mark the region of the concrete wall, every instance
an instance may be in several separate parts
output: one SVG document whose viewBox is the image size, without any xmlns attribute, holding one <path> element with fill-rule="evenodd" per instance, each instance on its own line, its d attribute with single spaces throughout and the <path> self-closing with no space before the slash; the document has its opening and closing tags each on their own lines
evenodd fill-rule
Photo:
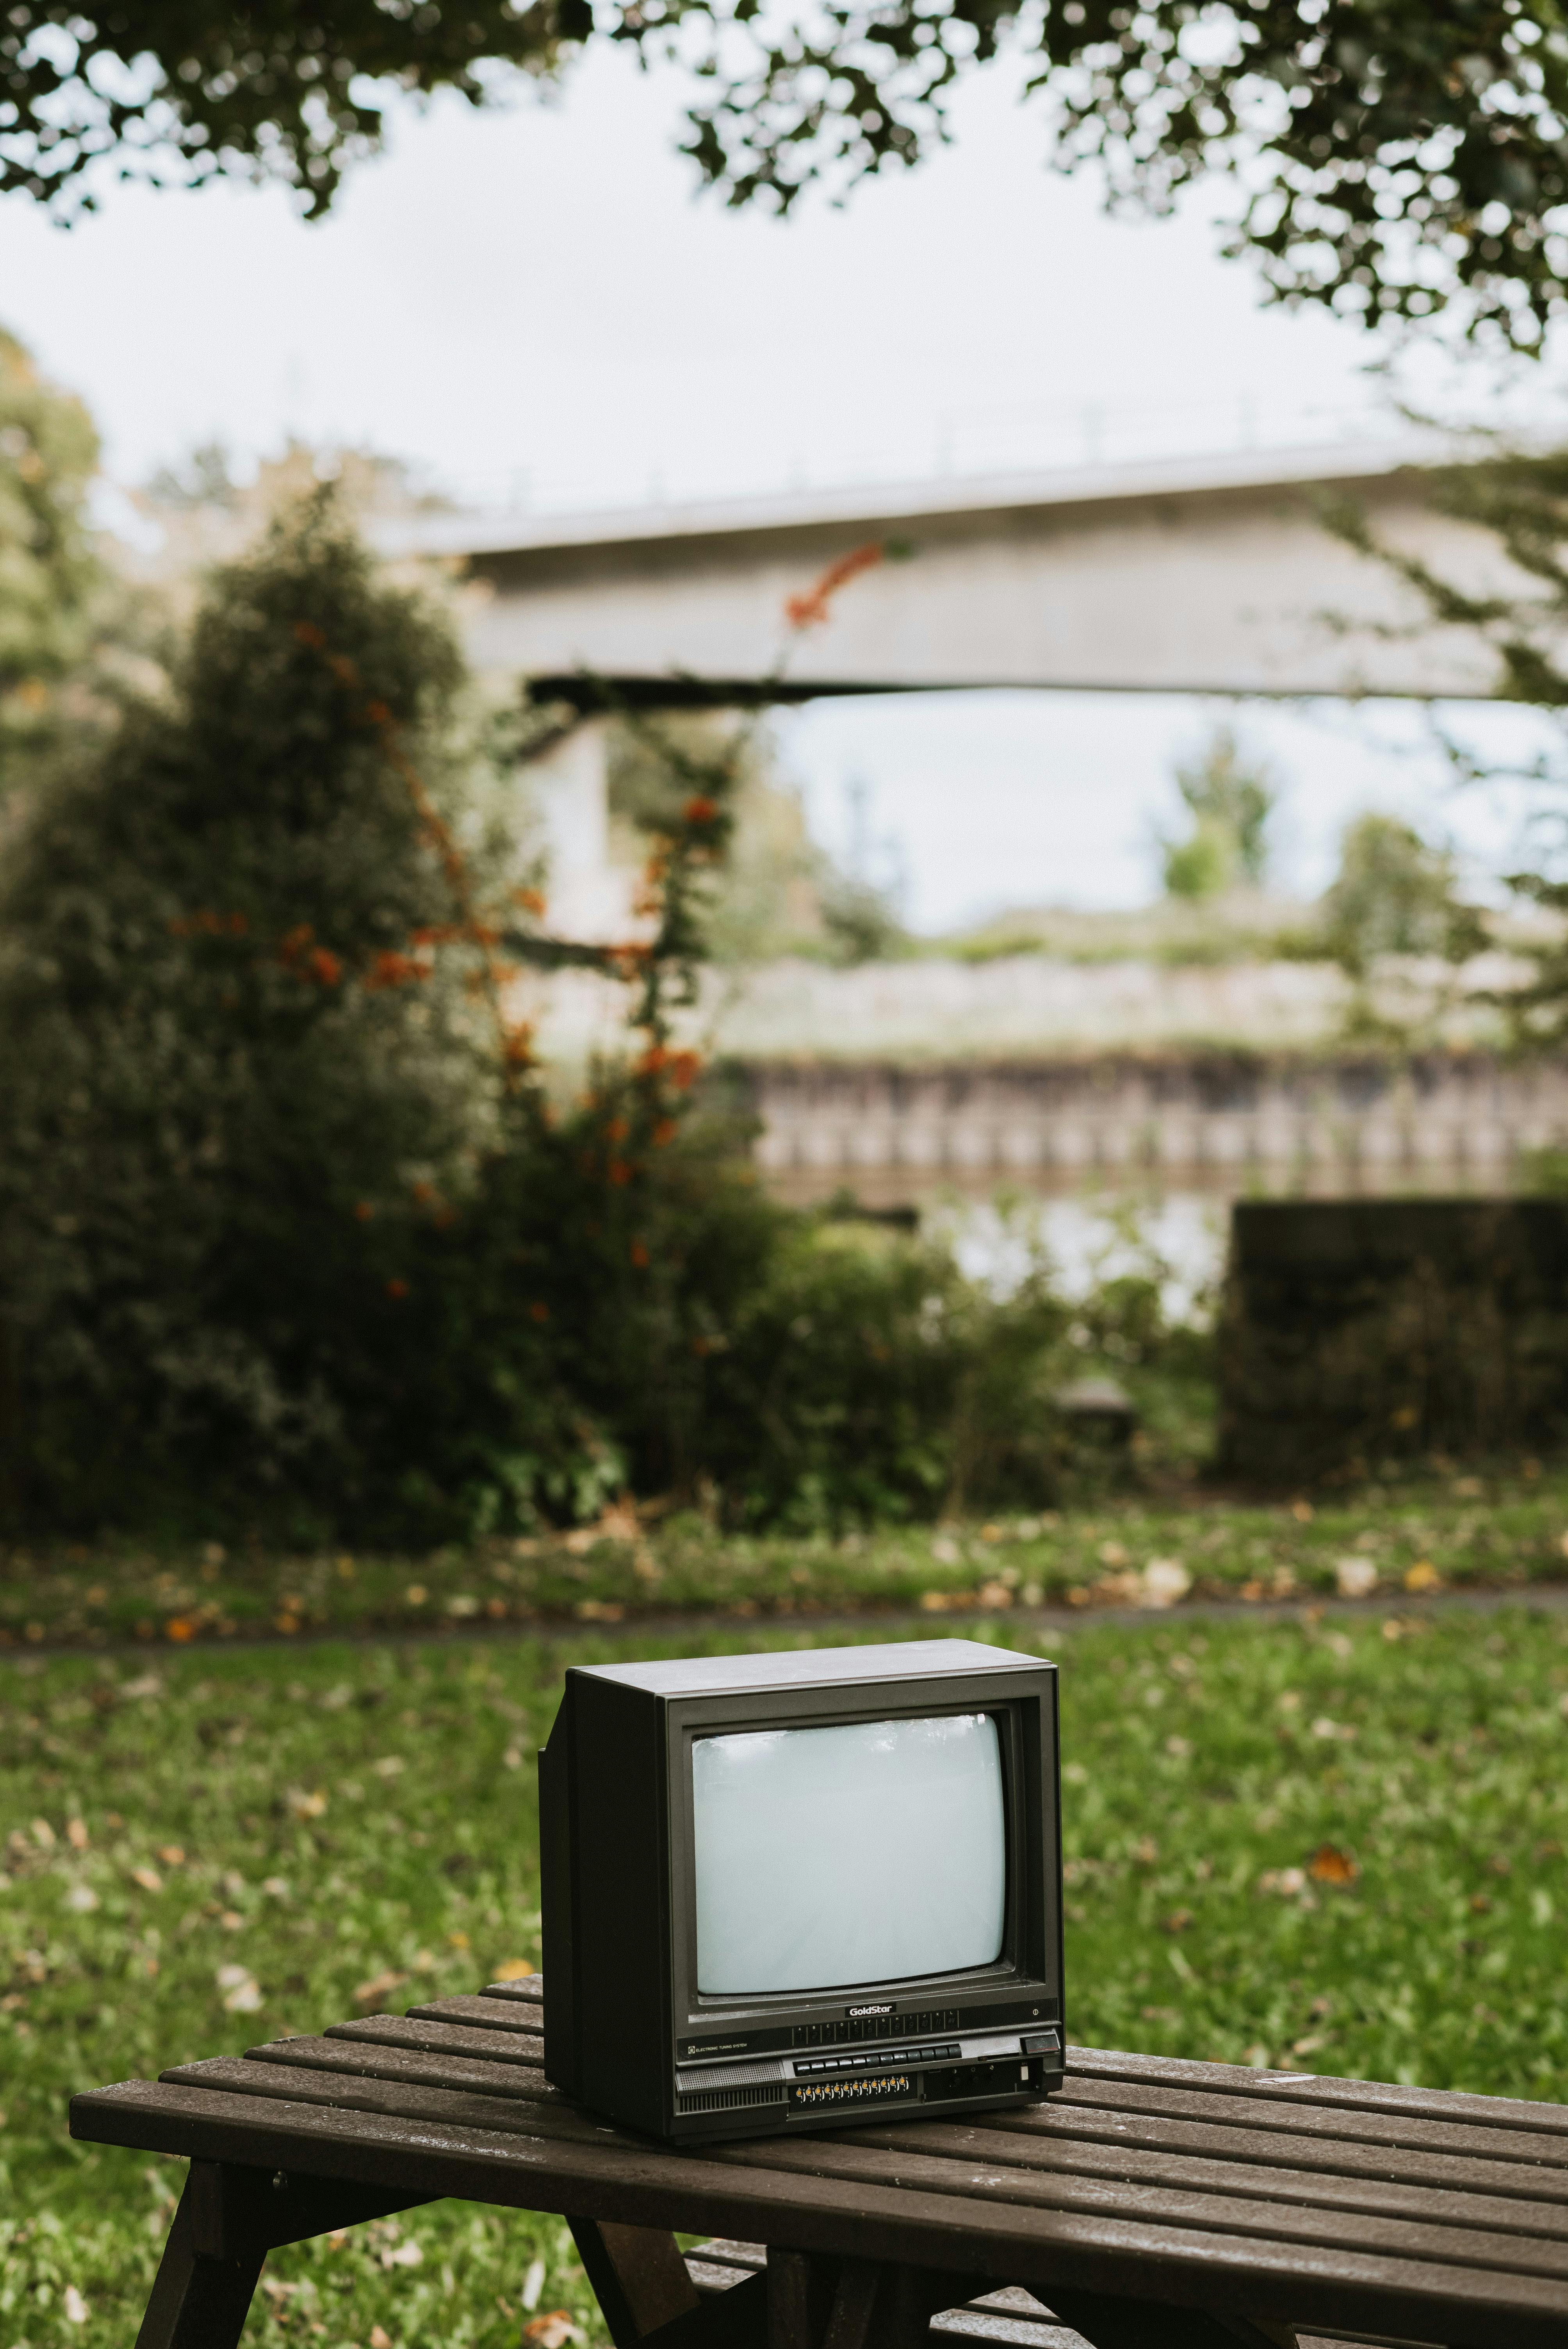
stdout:
<svg viewBox="0 0 1568 2349">
<path fill-rule="evenodd" d="M 1045 1192 L 1073 1192 L 1090 1183 L 1242 1193 L 1254 1187 L 1321 1193 L 1507 1189 L 1523 1152 L 1568 1142 L 1568 1064 L 1515 1070 L 1483 1053 L 1422 1056 L 1403 1071 L 1366 1057 L 1269 1061 L 1242 1054 L 1199 1053 L 1151 1061 L 1123 1056 L 983 1068 L 927 1069 L 753 1066 L 746 1072 L 761 1128 L 755 1157 L 770 1188 L 801 1200 L 849 1185 L 874 1202 L 918 1195 L 946 1186 L 987 1191 L 1008 1182 Z"/>
</svg>

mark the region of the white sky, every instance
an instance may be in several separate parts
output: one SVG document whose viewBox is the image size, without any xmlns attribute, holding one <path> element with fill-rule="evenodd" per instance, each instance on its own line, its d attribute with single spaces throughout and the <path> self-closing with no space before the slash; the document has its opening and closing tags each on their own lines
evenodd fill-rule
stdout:
<svg viewBox="0 0 1568 2349">
<path fill-rule="evenodd" d="M 1320 316 L 1263 310 L 1249 266 L 1218 259 L 1211 195 L 1171 222 L 1107 222 L 1088 176 L 1068 184 L 1043 171 L 1044 127 L 998 74 L 982 78 L 960 103 L 958 144 L 921 170 L 865 187 L 842 212 L 810 202 L 789 223 L 726 211 L 694 193 L 691 168 L 674 152 L 680 88 L 606 54 L 574 74 L 559 100 L 479 117 L 454 101 L 399 116 L 389 157 L 358 171 L 328 222 L 306 226 L 281 191 L 226 186 L 194 194 L 106 188 L 102 214 L 65 234 L 18 196 L 0 202 L 0 317 L 93 407 L 113 474 L 132 481 L 204 438 L 222 438 L 242 459 L 276 448 L 287 431 L 407 455 L 467 494 L 498 497 L 524 481 L 545 502 L 930 471 L 941 451 L 960 467 L 1083 455 L 1089 435 L 1111 450 L 1321 435 L 1369 406 L 1367 337 Z M 876 832 L 897 837 L 914 923 L 937 928 L 1004 901 L 1130 904 L 1150 893 L 1150 827 L 1173 809 L 1168 768 L 1221 713 L 1171 698 L 1005 695 L 820 706 L 782 722 L 785 748 L 824 836 L 843 836 L 846 781 L 865 779 Z M 1371 731 L 1412 733 L 1399 715 L 1360 723 L 1258 708 L 1241 725 L 1291 786 L 1280 877 L 1298 888 L 1321 887 L 1345 817 L 1365 804 L 1405 806 L 1494 865 L 1511 820 L 1442 796 L 1435 765 L 1368 748 Z"/>
</svg>

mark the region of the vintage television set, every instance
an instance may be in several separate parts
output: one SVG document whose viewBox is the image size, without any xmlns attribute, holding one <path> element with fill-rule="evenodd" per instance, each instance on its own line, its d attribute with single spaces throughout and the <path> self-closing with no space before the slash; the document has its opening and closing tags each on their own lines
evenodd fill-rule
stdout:
<svg viewBox="0 0 1568 2349">
<path fill-rule="evenodd" d="M 1057 1672 L 1050 1662 L 957 1640 L 571 1669 L 540 1768 L 546 2075 L 562 2091 L 617 2122 L 678 2141 L 807 2130 L 893 2110 L 911 2116 L 1035 2103 L 1061 2083 L 1064 2047 Z"/>
</svg>

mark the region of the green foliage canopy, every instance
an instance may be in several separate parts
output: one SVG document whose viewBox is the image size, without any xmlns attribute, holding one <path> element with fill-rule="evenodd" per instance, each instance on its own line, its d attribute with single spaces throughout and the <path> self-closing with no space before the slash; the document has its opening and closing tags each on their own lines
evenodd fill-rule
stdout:
<svg viewBox="0 0 1568 2349">
<path fill-rule="evenodd" d="M 1387 955 L 1436 956 L 1458 963 L 1480 951 L 1488 940 L 1477 911 L 1461 899 L 1453 855 L 1426 842 L 1411 826 L 1384 814 L 1367 813 L 1348 827 L 1342 844 L 1339 872 L 1321 906 L 1323 939 L 1332 956 L 1353 979 L 1366 979 L 1378 957 Z"/>
<path fill-rule="evenodd" d="M 277 179 L 301 191 L 311 214 L 326 210 L 348 165 L 381 143 L 387 91 L 453 91 L 480 104 L 594 37 L 676 57 L 697 82 L 686 150 L 730 202 L 789 205 L 813 181 L 839 191 L 892 163 L 913 164 L 949 135 L 944 107 L 955 84 L 1005 50 L 1022 60 L 1047 111 L 1055 161 L 1099 166 L 1113 203 L 1162 210 L 1198 179 L 1232 178 L 1242 200 L 1227 249 L 1253 259 L 1272 295 L 1377 321 L 1420 321 L 1453 304 L 1465 325 L 1532 349 L 1561 299 L 1568 215 L 1568 28 L 1544 0 L 1432 7 L 1396 0 L 830 0 L 814 10 L 764 12 L 748 0 L 431 0 L 402 9 L 344 0 L 328 14 L 259 0 L 237 11 L 201 0 L 145 0 L 129 14 L 56 0 L 18 0 L 0 25 L 0 191 L 19 188 L 66 211 L 90 202 L 93 165 L 201 181 L 225 171 Z"/>
<path fill-rule="evenodd" d="M 98 461 L 97 434 L 81 403 L 43 380 L 22 344 L 0 329 L 0 792 L 12 778 L 18 757 L 36 749 L 56 729 L 59 689 L 86 655 L 101 573 L 90 540 L 86 498 Z"/>
<path fill-rule="evenodd" d="M 1279 796 L 1265 767 L 1248 763 L 1231 728 L 1218 727 L 1201 757 L 1177 768 L 1175 780 L 1181 798 L 1193 821 L 1191 832 L 1182 840 L 1161 842 L 1163 880 L 1168 895 L 1202 901 L 1240 884 L 1259 887 L 1265 878 L 1268 860 L 1267 827 Z"/>
<path fill-rule="evenodd" d="M 1416 615 L 1408 632 L 1454 629 L 1479 639 L 1493 656 L 1495 697 L 1548 712 L 1559 732 L 1558 749 L 1503 774 L 1560 794 L 1568 781 L 1562 736 L 1568 720 L 1568 449 L 1502 451 L 1480 461 L 1433 469 L 1427 479 L 1431 507 L 1484 534 L 1503 563 L 1490 564 L 1482 583 L 1452 577 L 1424 558 L 1380 541 L 1365 511 L 1347 503 L 1325 515 L 1329 526 L 1344 541 L 1387 569 L 1411 591 Z M 1563 851 L 1568 841 L 1568 811 L 1549 804 L 1538 810 L 1532 867 L 1504 876 L 1514 894 L 1550 917 L 1533 935 L 1513 940 L 1513 950 L 1533 966 L 1525 981 L 1508 989 L 1501 999 L 1522 1042 L 1560 1048 L 1568 1039 L 1568 876 Z M 1496 777 L 1500 771 L 1449 732 L 1442 738 L 1455 774 L 1464 783 Z"/>
</svg>

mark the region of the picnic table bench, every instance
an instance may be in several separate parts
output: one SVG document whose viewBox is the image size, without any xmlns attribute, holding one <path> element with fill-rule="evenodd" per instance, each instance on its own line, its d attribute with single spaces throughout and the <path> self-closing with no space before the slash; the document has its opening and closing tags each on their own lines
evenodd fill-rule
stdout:
<svg viewBox="0 0 1568 2349">
<path fill-rule="evenodd" d="M 544 2080 L 538 1978 L 364 2019 L 77 2095 L 70 2107 L 75 2137 L 188 2158 L 191 2167 L 139 2339 L 139 2349 L 234 2349 L 268 2250 L 448 2196 L 566 2217 L 617 2349 L 915 2349 L 977 2341 L 1023 2349 L 1320 2349 L 1347 2342 L 1442 2344 L 1442 2349 L 1568 2349 L 1568 2106 L 1073 2048 L 1064 2090 L 1046 2105 L 950 2121 L 875 2120 L 841 2131 L 681 2149 L 611 2127 L 561 2096 Z M 672 2230 L 719 2238 L 683 2259 Z"/>
</svg>

